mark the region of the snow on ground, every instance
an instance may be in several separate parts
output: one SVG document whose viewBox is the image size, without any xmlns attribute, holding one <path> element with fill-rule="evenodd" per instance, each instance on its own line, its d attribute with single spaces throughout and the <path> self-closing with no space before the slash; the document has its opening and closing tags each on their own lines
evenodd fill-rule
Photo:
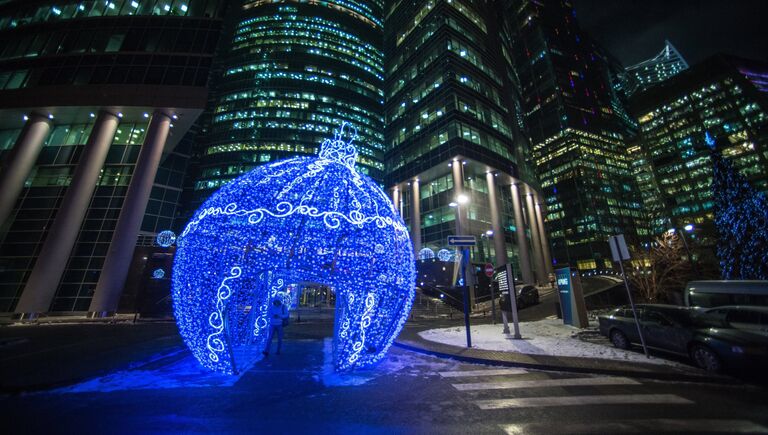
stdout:
<svg viewBox="0 0 768 435">
<path fill-rule="evenodd" d="M 503 324 L 491 325 L 477 325 L 471 326 L 472 343 L 474 348 L 499 351 L 517 352 L 526 354 L 592 358 L 636 362 L 663 364 L 684 367 L 679 363 L 656 357 L 646 358 L 644 354 L 634 351 L 629 351 L 616 348 L 609 344 L 606 345 L 582 341 L 574 335 L 581 329 L 563 324 L 561 319 L 545 319 L 540 321 L 520 323 L 520 330 L 523 340 L 515 340 L 509 335 L 502 333 Z M 466 346 L 466 336 L 464 326 L 421 331 L 418 335 L 427 340 L 455 346 Z"/>
</svg>

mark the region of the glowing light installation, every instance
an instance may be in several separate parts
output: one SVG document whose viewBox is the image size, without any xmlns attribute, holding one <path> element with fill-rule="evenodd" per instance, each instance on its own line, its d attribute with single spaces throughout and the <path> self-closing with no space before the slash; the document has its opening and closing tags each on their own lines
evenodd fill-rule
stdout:
<svg viewBox="0 0 768 435">
<path fill-rule="evenodd" d="M 445 249 L 440 249 L 437 254 L 438 259 L 445 262 L 454 261 L 454 254 L 452 251 Z"/>
<path fill-rule="evenodd" d="M 435 252 L 428 248 L 424 248 L 419 251 L 418 259 L 423 260 L 431 259 L 435 258 Z"/>
<path fill-rule="evenodd" d="M 152 275 L 154 279 L 161 279 L 165 277 L 165 272 L 163 269 L 159 268 L 154 270 Z"/>
<path fill-rule="evenodd" d="M 334 351 L 336 370 L 346 370 L 369 366 L 381 360 L 404 324 L 413 302 L 415 274 L 414 255 L 407 228 L 385 193 L 369 178 L 355 170 L 356 148 L 343 140 L 343 125 L 334 139 L 324 140 L 318 158 L 297 157 L 262 166 L 225 185 L 198 210 L 178 239 L 172 279 L 174 310 L 181 335 L 199 362 L 209 369 L 225 373 L 237 373 L 238 358 L 248 346 L 263 347 L 269 327 L 268 304 L 273 297 L 290 298 L 286 288 L 304 281 L 322 283 L 335 289 L 337 306 Z"/>
<path fill-rule="evenodd" d="M 168 230 L 164 230 L 157 234 L 156 238 L 156 242 L 158 246 L 163 247 L 169 247 L 173 245 L 176 241 L 176 234 L 172 231 Z"/>
</svg>

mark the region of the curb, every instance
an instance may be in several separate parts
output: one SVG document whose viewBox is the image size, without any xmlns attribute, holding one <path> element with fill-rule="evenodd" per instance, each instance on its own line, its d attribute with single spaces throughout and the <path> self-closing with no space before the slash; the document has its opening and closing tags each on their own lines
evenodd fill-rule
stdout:
<svg viewBox="0 0 768 435">
<path fill-rule="evenodd" d="M 654 372 L 634 370 L 605 369 L 594 367 L 579 367 L 567 365 L 537 364 L 522 362 L 508 361 L 449 353 L 437 351 L 400 342 L 396 340 L 393 344 L 403 349 L 437 357 L 472 363 L 510 367 L 526 368 L 530 369 L 576 373 L 596 374 L 670 381 L 721 384 L 731 384 L 735 381 L 740 382 L 734 378 L 716 375 L 698 375 L 669 372 Z"/>
</svg>

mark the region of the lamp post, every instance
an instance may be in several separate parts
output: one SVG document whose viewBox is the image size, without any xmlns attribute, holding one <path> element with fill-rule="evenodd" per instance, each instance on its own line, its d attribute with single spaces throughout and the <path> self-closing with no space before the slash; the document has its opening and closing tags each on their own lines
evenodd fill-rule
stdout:
<svg viewBox="0 0 768 435">
<path fill-rule="evenodd" d="M 679 232 L 681 238 L 688 258 L 688 262 L 689 262 L 694 272 L 698 276 L 699 274 L 697 265 L 693 262 L 692 255 L 691 251 L 687 242 L 684 232 Z M 686 224 L 684 227 L 685 232 L 691 232 L 694 230 L 694 226 L 691 224 Z M 676 234 L 677 230 L 674 226 L 666 231 L 670 233 Z"/>
<path fill-rule="evenodd" d="M 469 249 L 465 246 L 463 249 L 460 267 L 461 278 L 464 310 L 464 315 L 466 334 L 467 347 L 471 349 L 471 335 L 470 328 L 469 305 L 469 287 L 467 281 L 467 277 L 466 270 L 469 264 Z M 463 194 L 457 196 L 455 201 L 450 203 L 449 206 L 455 208 L 456 214 L 457 232 L 460 236 L 462 231 L 461 220 L 460 207 L 469 203 L 469 198 Z"/>
</svg>

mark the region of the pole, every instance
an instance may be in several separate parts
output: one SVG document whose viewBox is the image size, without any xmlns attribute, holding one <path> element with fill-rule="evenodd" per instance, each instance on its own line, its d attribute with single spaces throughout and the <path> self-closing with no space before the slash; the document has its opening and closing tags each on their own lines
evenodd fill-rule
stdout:
<svg viewBox="0 0 768 435">
<path fill-rule="evenodd" d="M 624 271 L 623 265 L 623 261 L 621 259 L 621 253 L 617 238 L 613 236 L 610 237 L 610 241 L 615 247 L 616 251 L 618 254 L 618 260 L 620 267 L 625 286 L 635 322 L 641 342 L 644 352 L 647 358 L 650 358 L 639 321 L 638 318 L 636 309 L 631 292 L 629 288 L 626 275 Z"/>
<path fill-rule="evenodd" d="M 462 259 L 462 266 L 461 271 L 462 283 L 463 303 L 464 315 L 466 334 L 467 348 L 472 348 L 471 341 L 470 321 L 469 308 L 469 288 L 466 284 L 466 264 L 468 260 L 469 256 L 469 250 L 466 246 L 463 250 Z"/>
<path fill-rule="evenodd" d="M 510 299 L 512 311 L 514 332 L 513 339 L 520 339 L 522 338 L 520 333 L 519 324 L 518 312 L 516 299 L 517 297 L 514 281 L 514 276 L 512 272 L 512 268 L 510 263 L 508 263 L 504 266 L 506 266 L 507 279 L 507 283 L 509 290 Z"/>
<path fill-rule="evenodd" d="M 489 288 L 491 300 L 492 316 L 492 324 L 496 325 L 496 319 L 495 300 L 493 288 L 493 281 L 492 276 L 489 280 Z"/>
</svg>

